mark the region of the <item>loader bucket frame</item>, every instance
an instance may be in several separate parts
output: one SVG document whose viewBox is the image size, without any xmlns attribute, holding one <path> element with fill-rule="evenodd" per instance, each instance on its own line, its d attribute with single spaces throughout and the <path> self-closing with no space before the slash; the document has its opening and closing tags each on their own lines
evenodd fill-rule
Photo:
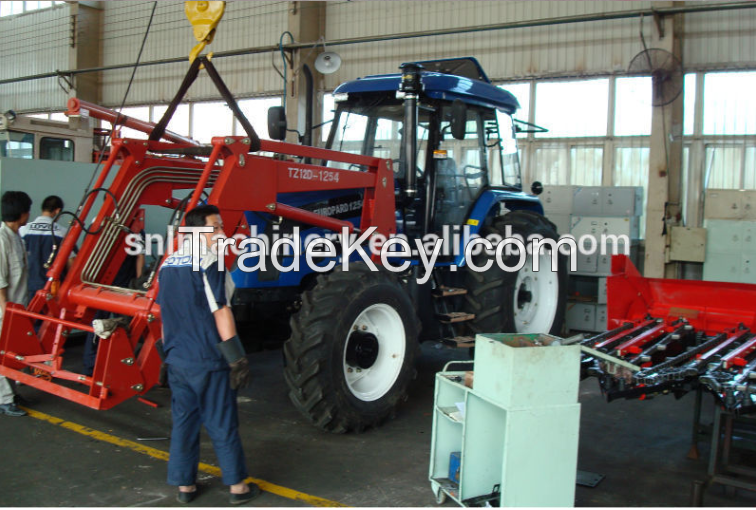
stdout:
<svg viewBox="0 0 756 510">
<path fill-rule="evenodd" d="M 756 330 L 756 292 L 753 285 L 734 283 L 668 279 L 645 278 L 637 270 L 627 256 L 615 254 L 612 258 L 612 274 L 607 281 L 607 299 L 608 329 L 619 327 L 623 322 L 643 319 L 647 317 L 661 318 L 670 322 L 684 317 L 694 327 L 711 335 L 742 324 L 752 330 Z"/>
</svg>

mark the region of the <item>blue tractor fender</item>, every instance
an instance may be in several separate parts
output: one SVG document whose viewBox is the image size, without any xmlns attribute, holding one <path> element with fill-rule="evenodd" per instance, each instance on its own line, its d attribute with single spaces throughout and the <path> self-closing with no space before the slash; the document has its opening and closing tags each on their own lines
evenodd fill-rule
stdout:
<svg viewBox="0 0 756 510">
<path fill-rule="evenodd" d="M 462 268 L 465 264 L 464 247 L 465 241 L 476 235 L 480 235 L 481 230 L 488 218 L 496 216 L 501 203 L 508 211 L 521 210 L 529 210 L 543 215 L 544 211 L 538 196 L 529 195 L 523 192 L 497 189 L 490 189 L 481 193 L 471 210 L 465 225 L 468 235 L 461 237 L 458 254 L 452 264 Z"/>
</svg>

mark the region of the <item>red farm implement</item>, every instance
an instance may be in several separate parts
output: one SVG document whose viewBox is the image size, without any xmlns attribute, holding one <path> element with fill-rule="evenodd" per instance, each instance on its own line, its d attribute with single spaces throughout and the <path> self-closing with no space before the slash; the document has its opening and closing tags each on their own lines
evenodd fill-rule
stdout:
<svg viewBox="0 0 756 510">
<path fill-rule="evenodd" d="M 354 224 L 281 203 L 276 199 L 280 194 L 332 190 L 361 190 L 364 194 L 360 225 L 362 229 L 372 226 L 385 237 L 395 232 L 394 184 L 390 161 L 280 142 L 259 140 L 242 114 L 239 120 L 249 128 L 246 136 L 212 138 L 212 146 L 199 146 L 191 140 L 168 134 L 169 141 L 160 141 L 170 116 L 188 87 L 188 80 L 161 124 L 127 123 L 129 127 L 153 133 L 150 140 L 116 139 L 91 191 L 86 194 L 73 224 L 50 267 L 46 286 L 35 295 L 28 307 L 10 303 L 4 315 L 0 337 L 0 374 L 25 384 L 96 409 L 108 409 L 129 398 L 144 394 L 157 383 L 160 359 L 154 343 L 161 338 L 160 310 L 155 300 L 159 288 L 153 274 L 145 291 L 112 287 L 111 283 L 126 255 L 126 236 L 143 228 L 144 206 L 191 209 L 198 203 L 204 191 L 210 189 L 207 202 L 220 208 L 227 235 L 250 232 L 244 212 L 260 212 L 338 232 L 344 227 L 355 231 Z M 74 330 L 93 332 L 91 321 L 99 310 L 127 317 L 128 325 L 116 328 L 108 338 L 101 338 L 93 375 L 87 376 L 71 371 L 64 357 L 67 336 Z M 358 171 L 294 162 L 307 158 L 316 161 L 333 161 L 362 168 Z M 82 233 L 86 233 L 73 265 L 62 281 L 60 277 Z M 107 196 L 89 228 L 83 227 L 101 193 Z M 214 68 L 203 56 L 194 61 L 190 73 L 196 75 L 202 63 L 213 76 Z M 225 91 L 226 102 L 240 115 L 234 99 Z M 114 116 L 104 109 L 90 112 L 93 116 Z M 187 192 L 187 199 L 182 201 L 173 197 L 179 191 Z M 228 267 L 234 262 L 231 254 L 226 259 Z M 256 152 L 275 153 L 264 157 Z"/>
</svg>

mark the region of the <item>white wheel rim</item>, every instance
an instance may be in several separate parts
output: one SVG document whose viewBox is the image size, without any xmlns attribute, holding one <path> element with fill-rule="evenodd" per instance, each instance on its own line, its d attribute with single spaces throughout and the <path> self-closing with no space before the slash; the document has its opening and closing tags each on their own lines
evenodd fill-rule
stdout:
<svg viewBox="0 0 756 510">
<path fill-rule="evenodd" d="M 533 271 L 532 260 L 533 255 L 529 253 L 524 267 L 518 272 L 514 292 L 514 316 L 517 333 L 547 333 L 551 330 L 555 317 L 559 300 L 559 286 L 558 273 L 551 270 L 551 253 L 540 253 L 539 258 L 539 271 Z"/>
<path fill-rule="evenodd" d="M 352 394 L 359 399 L 366 402 L 378 400 L 386 394 L 393 386 L 401 371 L 405 356 L 406 340 L 403 322 L 397 311 L 389 305 L 383 304 L 375 304 L 363 310 L 351 326 L 346 339 L 342 360 L 345 379 L 348 387 Z M 366 368 L 347 361 L 348 347 L 351 341 L 358 341 L 356 337 L 349 338 L 356 332 L 373 335 L 377 339 L 378 345 L 377 358 Z"/>
</svg>

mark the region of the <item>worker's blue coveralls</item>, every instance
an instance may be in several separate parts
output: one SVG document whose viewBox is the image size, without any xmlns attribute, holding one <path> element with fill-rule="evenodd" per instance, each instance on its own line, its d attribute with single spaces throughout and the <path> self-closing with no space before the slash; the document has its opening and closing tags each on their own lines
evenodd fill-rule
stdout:
<svg viewBox="0 0 756 510">
<path fill-rule="evenodd" d="M 167 480 L 169 485 L 193 485 L 196 480 L 200 450 L 200 426 L 204 425 L 212 441 L 222 472 L 223 483 L 230 486 L 247 478 L 244 454 L 238 431 L 236 392 L 230 388 L 229 365 L 216 346 L 221 341 L 212 312 L 228 304 L 227 273 L 218 269 L 217 257 L 210 252 L 199 257 L 199 271 L 193 271 L 190 246 L 188 242 L 177 252 L 165 260 L 159 271 L 159 293 L 158 297 L 163 325 L 165 361 L 168 365 L 168 380 L 172 393 L 172 416 L 173 422 Z"/>
<path fill-rule="evenodd" d="M 19 229 L 19 233 L 24 240 L 26 248 L 29 272 L 28 285 L 29 303 L 38 290 L 45 286 L 47 278 L 47 270 L 44 266 L 52 251 L 54 242 L 59 247 L 68 230 L 53 222 L 53 218 L 42 215 Z M 50 224 L 54 224 L 52 234 L 51 233 Z M 61 281 L 65 276 L 65 269 L 61 278 Z"/>
</svg>

